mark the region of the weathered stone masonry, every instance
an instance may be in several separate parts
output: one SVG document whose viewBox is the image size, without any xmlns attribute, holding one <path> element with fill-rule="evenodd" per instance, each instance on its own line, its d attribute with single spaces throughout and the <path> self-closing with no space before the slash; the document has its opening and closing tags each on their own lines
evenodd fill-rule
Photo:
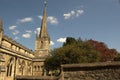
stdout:
<svg viewBox="0 0 120 80">
<path fill-rule="evenodd" d="M 64 65 L 60 66 L 62 67 L 62 75 L 61 73 L 62 79 L 60 80 L 120 80 L 120 62 L 105 62 L 103 63 L 95 63 L 79 64 L 74 64 Z"/>
<path fill-rule="evenodd" d="M 0 80 L 13 80 L 17 79 L 17 75 L 18 76 L 21 78 L 23 78 L 27 76 L 27 78 L 33 78 L 31 77 L 37 78 L 39 77 L 40 79 L 38 80 L 41 80 L 41 76 L 42 77 L 46 75 L 46 70 L 44 68 L 44 62 L 47 56 L 49 56 L 50 48 L 50 38 L 48 34 L 47 28 L 46 15 L 46 1 L 44 5 L 43 17 L 42 19 L 40 33 L 37 33 L 36 35 L 35 46 L 35 50 L 33 51 L 29 49 L 17 42 L 11 38 L 7 37 L 9 36 L 4 35 L 4 32 L 2 20 L 0 20 Z M 36 80 L 35 78 L 34 80 Z M 40 35 L 37 35 L 38 34 Z"/>
</svg>

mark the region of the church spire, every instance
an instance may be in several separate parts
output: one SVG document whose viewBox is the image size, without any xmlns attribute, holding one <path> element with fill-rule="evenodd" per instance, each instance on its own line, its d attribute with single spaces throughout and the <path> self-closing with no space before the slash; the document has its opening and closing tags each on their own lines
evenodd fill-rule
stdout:
<svg viewBox="0 0 120 80">
<path fill-rule="evenodd" d="M 48 56 L 50 49 L 50 36 L 48 35 L 47 26 L 47 22 L 46 9 L 46 0 L 44 0 L 44 5 L 43 16 L 41 24 L 40 34 L 37 36 L 36 34 L 35 48 L 35 54 L 38 58 L 39 55 L 39 57 L 44 56 Z"/>
<path fill-rule="evenodd" d="M 45 37 L 48 38 L 49 37 L 47 29 L 47 23 L 46 10 L 46 0 L 44 2 L 44 8 L 42 21 L 41 26 L 41 28 L 39 36 L 41 38 Z"/>
</svg>

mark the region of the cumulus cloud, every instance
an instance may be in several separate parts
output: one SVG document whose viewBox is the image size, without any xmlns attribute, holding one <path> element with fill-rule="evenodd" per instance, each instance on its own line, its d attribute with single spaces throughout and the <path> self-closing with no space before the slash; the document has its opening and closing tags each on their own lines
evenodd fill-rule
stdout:
<svg viewBox="0 0 120 80">
<path fill-rule="evenodd" d="M 25 31 L 26 33 L 21 36 L 25 38 L 30 38 L 32 33 L 32 31 L 31 30 L 27 30 Z"/>
<path fill-rule="evenodd" d="M 26 33 L 21 36 L 25 38 L 30 38 L 31 36 L 31 34 L 30 33 Z"/>
<path fill-rule="evenodd" d="M 53 17 L 54 16 L 49 16 L 48 18 L 47 16 L 47 21 L 52 24 L 54 25 L 55 23 L 55 25 L 59 23 L 58 22 L 57 18 Z"/>
<path fill-rule="evenodd" d="M 36 32 L 39 36 L 40 31 L 40 27 L 36 28 L 37 29 L 33 32 L 36 34 Z"/>
<path fill-rule="evenodd" d="M 84 13 L 84 10 L 78 10 L 77 9 L 76 14 L 77 17 Z"/>
<path fill-rule="evenodd" d="M 19 23 L 31 22 L 33 21 L 33 18 L 29 17 L 25 17 L 27 18 L 19 19 L 18 22 Z"/>
<path fill-rule="evenodd" d="M 14 29 L 18 26 L 14 25 L 11 25 L 13 26 L 9 26 L 9 30 L 16 30 Z"/>
<path fill-rule="evenodd" d="M 31 30 L 27 30 L 24 32 L 31 33 L 33 32 Z"/>
<path fill-rule="evenodd" d="M 20 33 L 19 30 L 16 29 L 17 26 L 15 25 L 11 26 L 9 26 L 9 30 L 11 30 L 13 35 L 15 36 L 16 35 Z"/>
<path fill-rule="evenodd" d="M 47 22 L 53 25 L 55 25 L 59 23 L 57 18 L 53 16 L 48 16 L 47 18 Z M 42 20 L 43 16 L 39 15 L 41 16 L 38 16 L 38 18 Z"/>
<path fill-rule="evenodd" d="M 85 12 L 83 11 L 85 10 L 80 9 L 78 10 L 73 10 L 67 13 L 65 13 L 63 14 L 64 18 L 64 19 L 68 19 L 78 17 Z"/>
<path fill-rule="evenodd" d="M 38 16 L 38 18 L 42 20 L 43 16 L 39 15 L 41 16 Z"/>
<path fill-rule="evenodd" d="M 56 41 L 59 42 L 63 43 L 66 42 L 66 38 L 60 38 Z"/>
<path fill-rule="evenodd" d="M 66 13 L 62 16 L 64 16 L 64 19 L 68 19 L 72 16 L 71 15 L 70 13 Z"/>
<path fill-rule="evenodd" d="M 19 31 L 17 30 L 15 30 L 11 33 L 14 35 L 20 34 L 19 33 Z"/>
<path fill-rule="evenodd" d="M 50 44 L 51 46 L 55 44 L 53 41 L 50 41 Z"/>
</svg>

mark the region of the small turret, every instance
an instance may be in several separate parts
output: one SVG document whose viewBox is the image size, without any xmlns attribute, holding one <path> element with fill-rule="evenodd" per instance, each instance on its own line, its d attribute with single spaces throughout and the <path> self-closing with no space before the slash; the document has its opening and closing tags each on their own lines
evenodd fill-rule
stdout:
<svg viewBox="0 0 120 80">
<path fill-rule="evenodd" d="M 1 44 L 3 33 L 3 27 L 2 29 L 3 26 L 1 18 L 0 20 L 0 44 Z"/>
<path fill-rule="evenodd" d="M 40 39 L 39 38 L 37 30 L 36 33 L 36 40 Z"/>
<path fill-rule="evenodd" d="M 39 40 L 38 33 L 36 30 L 36 35 L 35 46 L 35 51 L 39 49 L 38 48 L 39 42 L 38 44 Z"/>
<path fill-rule="evenodd" d="M 2 25 L 2 20 L 0 18 L 0 31 L 4 29 L 2 29 L 3 23 Z"/>
</svg>

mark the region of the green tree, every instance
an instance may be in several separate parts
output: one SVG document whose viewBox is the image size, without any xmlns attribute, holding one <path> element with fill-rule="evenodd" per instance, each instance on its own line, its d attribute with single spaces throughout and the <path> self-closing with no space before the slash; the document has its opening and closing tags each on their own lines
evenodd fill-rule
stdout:
<svg viewBox="0 0 120 80">
<path fill-rule="evenodd" d="M 54 49 L 55 50 L 51 51 L 51 56 L 48 57 L 45 62 L 45 68 L 48 70 L 53 70 L 60 69 L 60 66 L 63 64 L 67 64 L 82 63 L 87 63 L 96 62 L 100 60 L 100 56 L 99 52 L 92 48 L 94 47 L 89 43 L 87 41 L 83 41 L 79 38 L 80 39 L 76 39 L 69 37 L 66 39 L 66 43 L 64 43 L 64 45 L 62 47 Z"/>
<path fill-rule="evenodd" d="M 115 56 L 114 61 L 120 61 L 120 53 L 117 53 L 116 58 Z"/>
<path fill-rule="evenodd" d="M 66 40 L 67 41 L 63 43 L 63 46 L 70 45 L 74 43 L 76 43 L 76 39 L 72 37 L 67 37 Z"/>
</svg>

